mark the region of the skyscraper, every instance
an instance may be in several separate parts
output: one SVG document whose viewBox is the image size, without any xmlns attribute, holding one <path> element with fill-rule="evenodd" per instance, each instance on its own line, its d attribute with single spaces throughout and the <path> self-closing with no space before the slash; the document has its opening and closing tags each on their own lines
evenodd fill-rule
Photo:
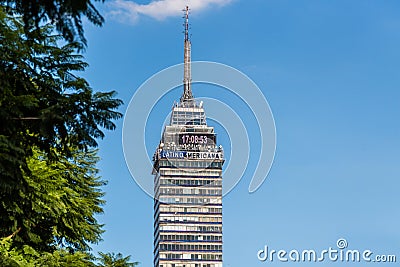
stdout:
<svg viewBox="0 0 400 267">
<path fill-rule="evenodd" d="M 160 143 L 154 155 L 153 163 L 154 185 L 155 196 L 154 205 L 154 267 L 222 267 L 222 167 L 224 160 L 222 147 L 216 145 L 216 135 L 213 127 L 208 126 L 203 105 L 194 99 L 191 88 L 191 45 L 188 30 L 188 7 L 185 9 L 184 67 L 183 94 L 179 102 L 173 106 L 169 125 L 165 127 Z"/>
</svg>

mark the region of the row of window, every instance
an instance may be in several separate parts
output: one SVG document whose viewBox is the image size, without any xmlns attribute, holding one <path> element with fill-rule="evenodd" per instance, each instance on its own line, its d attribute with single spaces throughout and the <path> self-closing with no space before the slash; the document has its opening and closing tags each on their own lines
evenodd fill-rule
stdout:
<svg viewBox="0 0 400 267">
<path fill-rule="evenodd" d="M 164 160 L 160 160 L 159 162 L 159 166 L 162 167 L 177 167 L 196 168 L 222 168 L 222 162 L 218 162 L 202 161 L 180 161 Z"/>
<path fill-rule="evenodd" d="M 162 176 L 174 175 L 185 176 L 191 176 L 195 174 L 205 176 L 221 176 L 222 172 L 221 170 L 214 170 L 206 169 L 199 171 L 194 170 L 192 171 L 180 169 L 162 169 L 161 168 L 160 173 Z"/>
<path fill-rule="evenodd" d="M 197 110 L 192 109 L 194 110 L 186 111 L 177 111 L 173 110 L 172 117 L 171 115 L 172 122 L 179 121 L 184 120 L 182 121 L 193 120 L 205 120 L 206 119 L 204 110 L 200 109 L 195 109 Z"/>
<path fill-rule="evenodd" d="M 164 221 L 173 222 L 222 222 L 222 218 L 221 216 L 217 217 L 207 217 L 189 216 L 162 216 L 161 218 L 160 216 L 160 221 L 166 222 Z"/>
<path fill-rule="evenodd" d="M 190 257 L 189 259 L 196 260 L 222 260 L 222 254 L 190 254 L 189 253 Z M 186 254 L 172 254 L 160 253 L 160 259 L 186 259 Z"/>
<path fill-rule="evenodd" d="M 188 107 L 190 106 L 185 107 L 185 103 L 183 102 L 184 103 L 180 102 L 182 103 L 175 103 L 175 108 L 173 109 L 174 113 L 176 112 L 179 114 L 193 113 L 197 113 L 204 114 L 204 109 L 197 104 L 193 107 L 193 106 Z"/>
<path fill-rule="evenodd" d="M 170 204 L 182 203 L 189 204 L 218 204 L 222 203 L 222 199 L 221 197 L 207 198 L 198 198 L 200 197 L 195 198 L 185 197 L 181 198 L 169 197 L 160 197 L 159 200 L 160 202 Z"/>
<path fill-rule="evenodd" d="M 220 235 L 162 235 L 164 234 L 160 235 L 160 239 L 163 241 L 222 241 L 222 236 Z"/>
<path fill-rule="evenodd" d="M 172 119 L 171 124 L 172 125 L 206 125 L 206 123 L 204 119 L 195 119 L 189 120 L 189 118 L 186 119 L 184 118 L 180 119 Z"/>
<path fill-rule="evenodd" d="M 161 179 L 160 181 L 160 185 L 169 185 L 188 186 L 222 186 L 222 180 L 210 179 L 195 179 L 197 180 L 191 179 Z"/>
<path fill-rule="evenodd" d="M 187 264 L 182 263 L 176 264 L 167 263 L 159 265 L 159 267 L 222 267 L 222 263 L 208 264 L 197 264 L 185 263 Z"/>
<path fill-rule="evenodd" d="M 204 110 L 202 111 L 183 112 L 173 111 L 171 118 L 171 125 L 206 125 L 206 120 Z"/>
<path fill-rule="evenodd" d="M 218 213 L 218 214 L 222 213 L 222 208 L 206 207 L 185 207 L 167 206 L 161 206 L 160 208 L 160 212 L 167 213 L 167 212 L 172 213 L 182 212 L 189 213 Z"/>
<path fill-rule="evenodd" d="M 181 108 L 183 107 L 178 107 L 173 110 L 173 116 L 197 116 L 204 117 L 205 119 L 205 114 L 204 109 L 200 108 L 190 107 L 191 108 L 187 107 Z"/>
<path fill-rule="evenodd" d="M 159 229 L 161 231 L 187 231 L 206 232 L 222 232 L 222 227 L 220 226 L 198 226 L 178 225 L 161 225 Z"/>
<path fill-rule="evenodd" d="M 191 244 L 160 244 L 160 251 L 222 251 L 222 245 L 212 245 L 206 244 L 208 245 L 198 244 L 193 245 Z"/>
<path fill-rule="evenodd" d="M 177 195 L 218 195 L 216 196 L 222 195 L 222 190 L 220 189 L 209 189 L 191 188 L 160 188 L 159 191 L 160 194 Z"/>
</svg>

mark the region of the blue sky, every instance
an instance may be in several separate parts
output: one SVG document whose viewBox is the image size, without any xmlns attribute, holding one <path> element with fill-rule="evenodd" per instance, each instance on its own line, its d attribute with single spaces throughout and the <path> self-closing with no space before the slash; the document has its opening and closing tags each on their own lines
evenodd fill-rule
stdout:
<svg viewBox="0 0 400 267">
<path fill-rule="evenodd" d="M 235 0 L 231 1 L 202 1 L 210 5 L 189 1 L 194 7 L 191 15 L 192 59 L 220 62 L 231 66 L 247 74 L 263 92 L 273 112 L 277 134 L 277 147 L 274 164 L 266 180 L 259 190 L 251 194 L 247 191 L 252 175 L 245 175 L 236 188 L 224 198 L 224 266 L 230 267 L 280 265 L 309 266 L 309 263 L 259 262 L 256 252 L 267 245 L 272 249 L 310 249 L 321 250 L 336 246 L 336 239 L 346 238 L 350 249 L 369 249 L 378 254 L 396 254 L 400 262 L 400 208 L 400 122 L 400 2 L 393 0 L 354 0 L 350 1 L 298 0 Z M 93 88 L 100 90 L 116 90 L 125 103 L 120 111 L 125 112 L 130 99 L 141 84 L 154 74 L 183 60 L 183 43 L 181 9 L 152 8 L 150 1 L 141 1 L 116 15 L 116 6 L 109 2 L 99 7 L 108 20 L 102 28 L 86 25 L 86 35 L 89 45 L 85 55 L 90 66 L 83 76 L 89 80 Z M 141 262 L 141 266 L 152 266 L 153 234 L 153 201 L 134 182 L 125 163 L 122 147 L 122 119 L 116 131 L 107 133 L 106 138 L 100 142 L 101 174 L 107 180 L 105 213 L 98 218 L 105 226 L 104 240 L 94 250 L 122 252 Z M 180 98 L 180 90 L 174 90 L 168 97 L 172 102 L 164 101 L 165 112 L 156 117 L 161 121 L 169 111 L 173 101 Z M 194 87 L 194 95 L 218 98 L 218 90 L 201 91 L 201 85 Z M 161 129 L 150 133 L 147 146 L 158 143 Z M 363 263 L 333 263 L 325 262 L 318 265 L 364 266 Z M 227 104 L 238 109 L 233 99 L 226 98 Z M 220 133 L 221 141 L 226 133 Z"/>
</svg>

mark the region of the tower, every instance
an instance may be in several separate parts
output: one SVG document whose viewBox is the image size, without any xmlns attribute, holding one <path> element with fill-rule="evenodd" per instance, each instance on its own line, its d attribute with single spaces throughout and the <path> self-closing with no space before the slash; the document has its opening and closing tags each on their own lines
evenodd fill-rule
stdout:
<svg viewBox="0 0 400 267">
<path fill-rule="evenodd" d="M 223 147 L 217 146 L 214 128 L 207 125 L 203 104 L 196 101 L 192 95 L 191 82 L 191 45 L 189 35 L 189 7 L 185 8 L 184 68 L 183 93 L 179 102 L 173 106 L 169 125 L 165 127 L 160 143 L 156 150 L 153 160 L 154 188 L 154 267 L 222 267 L 222 166 L 224 162 Z"/>
</svg>

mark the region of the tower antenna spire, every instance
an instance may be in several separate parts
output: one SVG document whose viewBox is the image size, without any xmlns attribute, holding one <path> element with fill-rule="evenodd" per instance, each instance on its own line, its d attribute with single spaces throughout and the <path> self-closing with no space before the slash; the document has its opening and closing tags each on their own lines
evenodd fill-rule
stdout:
<svg viewBox="0 0 400 267">
<path fill-rule="evenodd" d="M 184 79 L 183 77 L 184 90 L 183 94 L 181 98 L 181 102 L 191 102 L 193 101 L 193 97 L 191 87 L 191 44 L 189 36 L 189 8 L 187 5 L 186 7 L 183 11 L 185 12 L 184 35 Z"/>
</svg>

